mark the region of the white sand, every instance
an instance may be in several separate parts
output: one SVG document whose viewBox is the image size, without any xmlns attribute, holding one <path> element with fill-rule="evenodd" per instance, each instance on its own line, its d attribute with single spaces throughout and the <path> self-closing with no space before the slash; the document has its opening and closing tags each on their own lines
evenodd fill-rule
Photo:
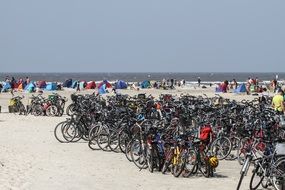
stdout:
<svg viewBox="0 0 285 190">
<path fill-rule="evenodd" d="M 7 107 L 11 94 L 0 94 L 0 104 L 2 107 L 2 112 L 0 115 L 0 162 L 4 165 L 0 166 L 0 190 L 17 189 L 23 190 L 25 189 L 40 190 L 70 190 L 116 189 L 175 189 L 205 189 L 210 190 L 218 189 L 222 190 L 235 189 L 239 178 L 239 174 L 241 166 L 235 161 L 221 161 L 215 177 L 207 179 L 201 176 L 196 176 L 188 178 L 176 178 L 169 174 L 165 176 L 158 172 L 151 174 L 147 170 L 139 171 L 133 163 L 128 162 L 124 155 L 112 152 L 92 151 L 89 149 L 87 143 L 82 142 L 71 144 L 61 144 L 55 139 L 53 134 L 54 128 L 59 121 L 64 121 L 66 116 L 60 118 L 56 117 L 48 117 L 20 116 L 15 114 L 3 113 L 8 111 Z M 161 93 L 171 93 L 176 94 L 189 92 L 194 95 L 206 93 L 210 96 L 214 96 L 213 89 L 197 90 L 181 90 L 171 91 L 159 91 L 149 90 L 139 91 L 139 93 L 145 92 L 157 96 Z M 223 94 L 223 96 L 240 100 L 245 98 L 250 99 L 255 97 L 243 95 Z M 245 179 L 241 189 L 248 189 L 251 172 Z M 124 93 L 134 94 L 138 92 L 127 90 L 121 92 Z M 59 92 L 68 97 L 72 91 Z M 31 94 L 23 94 L 27 97 Z M 27 99 L 23 100 L 26 104 Z"/>
</svg>

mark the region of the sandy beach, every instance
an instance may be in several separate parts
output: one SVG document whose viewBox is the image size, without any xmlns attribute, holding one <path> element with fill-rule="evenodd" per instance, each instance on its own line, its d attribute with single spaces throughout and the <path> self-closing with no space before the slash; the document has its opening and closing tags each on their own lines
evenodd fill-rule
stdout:
<svg viewBox="0 0 285 190">
<path fill-rule="evenodd" d="M 123 154 L 110 152 L 94 151 L 90 150 L 86 142 L 81 141 L 77 143 L 61 144 L 55 138 L 53 133 L 55 127 L 59 122 L 64 121 L 67 116 L 59 117 L 48 117 L 22 116 L 15 114 L 7 113 L 9 101 L 11 94 L 3 92 L 0 96 L 0 104 L 2 107 L 2 112 L 0 115 L 0 148 L 1 152 L 0 157 L 0 189 L 3 190 L 65 190 L 118 189 L 124 189 L 128 190 L 135 189 L 188 189 L 227 190 L 236 188 L 238 181 L 241 167 L 237 161 L 221 161 L 216 173 L 215 177 L 207 179 L 200 175 L 187 178 L 176 178 L 169 174 L 165 176 L 159 172 L 149 173 L 147 170 L 139 171 L 135 165 L 127 160 Z M 148 89 L 139 91 L 125 90 L 119 91 L 123 94 L 128 94 L 133 95 L 139 93 L 151 94 L 157 98 L 161 93 L 182 94 L 201 95 L 206 94 L 211 97 L 215 95 L 213 88 L 201 89 L 181 89 L 165 91 Z M 239 100 L 256 98 L 255 96 L 237 95 L 230 93 L 226 94 L 220 94 L 224 97 Z M 244 180 L 241 189 L 248 189 L 251 174 L 249 173 Z M 71 93 L 75 90 L 65 90 L 58 93 L 69 98 Z M 15 95 L 25 95 L 23 103 L 27 104 L 28 98 L 32 94 L 24 93 L 15 93 Z M 91 93 L 94 91 L 83 91 L 79 93 Z M 48 96 L 47 91 L 43 95 Z"/>
</svg>

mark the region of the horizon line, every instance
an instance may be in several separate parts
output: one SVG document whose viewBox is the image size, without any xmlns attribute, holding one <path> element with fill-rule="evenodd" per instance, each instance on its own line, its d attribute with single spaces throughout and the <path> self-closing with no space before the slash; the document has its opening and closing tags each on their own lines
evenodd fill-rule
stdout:
<svg viewBox="0 0 285 190">
<path fill-rule="evenodd" d="M 272 71 L 268 72 L 262 71 L 264 72 L 256 71 L 255 72 L 245 71 L 238 72 L 236 71 L 214 72 L 205 71 L 189 72 L 157 72 L 153 71 L 137 72 L 108 72 L 104 71 L 100 72 L 86 72 L 88 71 L 80 72 L 76 72 L 72 71 L 68 72 L 63 71 L 61 72 L 56 71 L 40 72 L 25 72 L 27 71 L 21 72 L 6 72 L 0 71 L 1 74 L 10 73 L 16 74 L 19 73 L 40 74 L 38 73 L 43 74 L 60 74 L 64 73 L 69 74 L 93 74 L 108 73 L 112 74 L 121 73 L 125 73 L 142 74 L 147 73 L 152 74 L 160 74 L 158 73 L 165 74 L 175 74 L 179 73 L 183 74 L 192 73 L 190 74 L 197 73 L 212 73 L 216 74 L 227 73 L 264 73 L 262 74 L 269 73 L 273 73 L 277 74 L 281 73 L 285 73 L 285 70 L 284 72 L 280 72 Z"/>
</svg>

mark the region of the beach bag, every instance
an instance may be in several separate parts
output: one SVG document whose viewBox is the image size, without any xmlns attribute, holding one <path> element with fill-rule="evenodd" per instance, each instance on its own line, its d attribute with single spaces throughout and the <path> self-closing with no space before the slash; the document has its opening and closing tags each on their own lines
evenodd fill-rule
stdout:
<svg viewBox="0 0 285 190">
<path fill-rule="evenodd" d="M 11 99 L 9 102 L 9 106 L 14 106 L 16 104 L 16 100 L 15 99 Z"/>
<path fill-rule="evenodd" d="M 210 139 L 210 136 L 212 132 L 212 129 L 210 125 L 207 125 L 203 127 L 200 129 L 200 140 L 202 141 L 206 141 Z"/>
</svg>

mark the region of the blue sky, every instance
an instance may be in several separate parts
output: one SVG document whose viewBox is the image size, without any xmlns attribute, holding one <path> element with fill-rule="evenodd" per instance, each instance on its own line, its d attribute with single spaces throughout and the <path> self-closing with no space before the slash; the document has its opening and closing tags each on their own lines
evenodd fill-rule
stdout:
<svg viewBox="0 0 285 190">
<path fill-rule="evenodd" d="M 214 72 L 220 71 L 235 72 L 277 72 L 285 71 L 285 27 L 284 23 L 285 17 L 285 0 L 270 1 L 266 0 L 208 0 L 203 1 L 197 0 L 150 0 L 138 1 L 112 0 L 106 1 L 98 0 L 26 0 L 0 1 L 0 71 L 5 72 L 13 71 L 18 72 L 102 72 L 106 71 L 111 72 Z"/>
</svg>

